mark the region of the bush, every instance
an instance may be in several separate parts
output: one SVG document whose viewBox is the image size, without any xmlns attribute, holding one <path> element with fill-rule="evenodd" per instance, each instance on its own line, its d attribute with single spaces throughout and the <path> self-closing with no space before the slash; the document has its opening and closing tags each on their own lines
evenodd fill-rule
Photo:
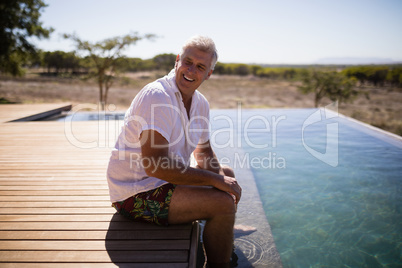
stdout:
<svg viewBox="0 0 402 268">
<path fill-rule="evenodd" d="M 402 67 L 394 66 L 356 66 L 352 67 L 348 67 L 341 72 L 347 76 L 347 77 L 352 78 L 356 78 L 360 83 L 360 85 L 369 84 L 376 86 L 380 85 L 381 86 L 388 84 L 401 87 L 402 85 Z"/>
<path fill-rule="evenodd" d="M 396 67 L 388 71 L 386 78 L 386 81 L 392 85 L 395 86 L 402 87 L 402 67 Z"/>
<path fill-rule="evenodd" d="M 305 94 L 314 93 L 314 98 L 315 108 L 319 105 L 321 100 L 325 97 L 327 97 L 333 101 L 338 101 L 339 103 L 353 100 L 359 93 L 354 87 L 356 80 L 352 78 L 348 78 L 341 73 L 336 72 L 332 71 L 326 71 L 328 72 L 313 70 L 304 70 L 301 74 L 301 79 L 302 85 L 298 87 L 300 91 Z"/>
<path fill-rule="evenodd" d="M 262 77 L 276 79 L 281 79 L 290 80 L 295 78 L 296 76 L 300 71 L 299 71 L 294 68 L 290 68 L 282 67 L 276 68 L 266 67 L 258 70 L 256 73 L 257 76 Z"/>
</svg>

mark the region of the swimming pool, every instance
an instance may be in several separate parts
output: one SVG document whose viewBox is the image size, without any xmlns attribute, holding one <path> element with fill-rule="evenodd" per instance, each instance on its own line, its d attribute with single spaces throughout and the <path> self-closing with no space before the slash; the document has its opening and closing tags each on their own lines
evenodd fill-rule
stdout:
<svg viewBox="0 0 402 268">
<path fill-rule="evenodd" d="M 235 160 L 233 165 L 247 165 L 253 172 L 266 215 L 270 225 L 284 267 L 401 267 L 402 217 L 401 211 L 402 199 L 402 140 L 369 128 L 332 112 L 314 109 L 275 110 L 219 110 L 211 111 L 211 123 L 220 143 L 216 146 L 228 145 L 231 138 L 232 145 L 241 147 L 246 153 L 246 158 Z M 227 118 L 233 118 L 233 138 L 227 129 L 230 124 Z"/>
<path fill-rule="evenodd" d="M 217 152 L 224 151 L 236 154 L 229 159 L 223 155 L 220 160 L 238 170 L 252 170 L 265 213 L 270 225 L 284 267 L 401 267 L 402 215 L 401 211 L 402 199 L 402 139 L 373 129 L 329 111 L 313 109 L 275 109 L 253 110 L 211 110 L 211 140 Z M 78 116 L 72 120 L 98 120 L 97 116 L 93 113 L 91 119 Z M 122 115 L 115 114 L 107 119 L 116 120 L 122 119 Z"/>
</svg>

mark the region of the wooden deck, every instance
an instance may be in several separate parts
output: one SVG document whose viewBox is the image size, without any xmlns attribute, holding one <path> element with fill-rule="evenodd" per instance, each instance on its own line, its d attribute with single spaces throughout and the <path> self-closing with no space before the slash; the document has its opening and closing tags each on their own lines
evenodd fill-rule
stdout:
<svg viewBox="0 0 402 268">
<path fill-rule="evenodd" d="M 4 117 L 15 119 L 15 115 L 4 115 L 4 107 L 0 106 L 0 117 L 3 121 L 0 125 L 0 267 L 113 267 L 117 266 L 128 267 L 135 263 L 135 267 L 195 267 L 198 236 L 198 224 L 178 226 L 160 227 L 148 224 L 133 223 L 119 216 L 110 205 L 105 172 L 111 148 L 116 140 L 119 126 L 112 124 L 103 126 L 96 121 L 90 122 L 73 122 L 68 126 L 63 122 L 21 122 L 5 123 Z"/>
<path fill-rule="evenodd" d="M 44 118 L 59 113 L 63 111 L 67 111 L 71 110 L 72 105 L 68 103 L 64 103 L 60 104 L 34 104 L 30 105 L 22 104 L 4 104 L 0 105 L 0 123 L 12 121 L 32 121 Z"/>
</svg>

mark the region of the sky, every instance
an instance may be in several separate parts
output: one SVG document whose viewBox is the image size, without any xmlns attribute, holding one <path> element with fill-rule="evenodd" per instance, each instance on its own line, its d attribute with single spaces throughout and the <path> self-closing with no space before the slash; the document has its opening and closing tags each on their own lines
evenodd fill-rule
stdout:
<svg viewBox="0 0 402 268">
<path fill-rule="evenodd" d="M 351 61 L 391 61 L 402 62 L 402 0 L 224 0 L 205 0 L 195 1 L 173 0 L 46 0 L 48 6 L 42 12 L 41 20 L 44 27 L 51 27 L 55 29 L 49 40 L 34 41 L 38 48 L 48 51 L 62 50 L 67 51 L 75 50 L 73 43 L 60 37 L 64 33 L 74 33 L 84 40 L 95 42 L 108 38 L 136 32 L 141 35 L 151 33 L 160 36 L 153 41 L 142 40 L 127 49 L 124 54 L 129 57 L 148 59 L 163 53 L 179 53 L 182 45 L 189 37 L 199 34 L 211 37 L 215 42 L 219 55 L 218 61 L 225 63 L 288 64 L 340 63 Z"/>
</svg>

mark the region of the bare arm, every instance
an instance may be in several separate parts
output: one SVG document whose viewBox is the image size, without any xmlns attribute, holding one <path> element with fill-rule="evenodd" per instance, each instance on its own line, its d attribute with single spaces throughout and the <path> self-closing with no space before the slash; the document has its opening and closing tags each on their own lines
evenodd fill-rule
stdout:
<svg viewBox="0 0 402 268">
<path fill-rule="evenodd" d="M 196 160 L 198 165 L 203 169 L 205 169 L 218 174 L 224 175 L 220 164 L 213 150 L 209 141 L 207 143 L 201 144 L 198 145 L 194 152 L 194 156 Z"/>
<path fill-rule="evenodd" d="M 235 178 L 230 177 L 219 174 L 206 169 L 197 169 L 189 167 L 170 157 L 169 156 L 168 151 L 169 145 L 167 140 L 160 134 L 156 131 L 152 130 L 147 130 L 142 132 L 140 139 L 142 156 L 144 163 L 145 172 L 150 176 L 156 177 L 174 184 L 189 185 L 197 185 L 212 186 L 223 191 L 228 192 L 236 196 L 236 202 L 239 202 L 241 195 L 241 189 Z"/>
</svg>

